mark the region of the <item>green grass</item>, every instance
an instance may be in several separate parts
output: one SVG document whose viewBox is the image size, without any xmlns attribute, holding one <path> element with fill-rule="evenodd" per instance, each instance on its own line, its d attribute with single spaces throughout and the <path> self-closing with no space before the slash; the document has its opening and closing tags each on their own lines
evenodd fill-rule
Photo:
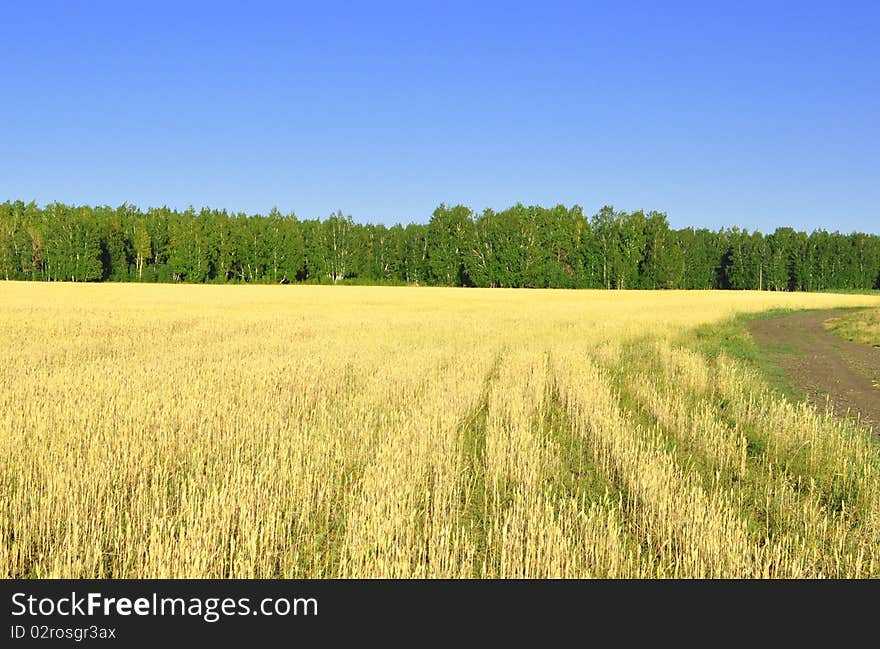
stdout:
<svg viewBox="0 0 880 649">
<path fill-rule="evenodd" d="M 880 309 L 859 309 L 848 311 L 828 322 L 826 326 L 832 333 L 846 340 L 880 347 Z"/>
<path fill-rule="evenodd" d="M 698 328 L 688 334 L 683 342 L 687 345 L 698 350 L 710 359 L 717 358 L 721 353 L 738 360 L 757 370 L 771 389 L 790 400 L 802 400 L 805 396 L 803 391 L 793 385 L 787 372 L 773 358 L 780 355 L 793 355 L 799 353 L 792 347 L 785 344 L 768 345 L 757 342 L 747 330 L 748 323 L 755 320 L 774 318 L 793 313 L 798 310 L 775 309 L 755 314 L 741 314 L 719 324 L 706 325 Z"/>
<path fill-rule="evenodd" d="M 774 344 L 769 344 L 759 343 L 758 345 L 760 350 L 764 353 L 768 354 L 783 355 L 799 355 L 800 353 L 797 349 L 790 345 L 784 343 Z"/>
</svg>

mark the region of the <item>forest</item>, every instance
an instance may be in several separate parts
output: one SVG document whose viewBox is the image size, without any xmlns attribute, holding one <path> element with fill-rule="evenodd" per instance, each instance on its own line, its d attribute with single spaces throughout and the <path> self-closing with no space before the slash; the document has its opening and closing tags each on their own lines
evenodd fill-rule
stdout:
<svg viewBox="0 0 880 649">
<path fill-rule="evenodd" d="M 732 227 L 718 230 L 670 227 L 666 213 L 655 211 L 620 212 L 609 206 L 588 217 L 580 206 L 548 208 L 518 204 L 500 212 L 487 209 L 478 213 L 463 205 L 437 207 L 427 224 L 361 224 L 339 211 L 325 219 L 301 219 L 274 209 L 265 215 L 249 215 L 214 209 L 139 208 L 126 204 L 115 208 L 10 202 L 0 203 L 0 280 L 226 283 L 297 283 L 403 284 L 490 287 L 644 289 L 744 289 L 786 291 L 868 290 L 880 288 L 880 235 L 813 230 L 810 234 L 783 226 L 769 234 Z"/>
</svg>

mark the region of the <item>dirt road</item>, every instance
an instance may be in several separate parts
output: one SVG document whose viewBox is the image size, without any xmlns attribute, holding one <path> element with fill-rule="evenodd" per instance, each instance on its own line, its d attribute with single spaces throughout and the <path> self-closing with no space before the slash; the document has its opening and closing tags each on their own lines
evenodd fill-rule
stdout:
<svg viewBox="0 0 880 649">
<path fill-rule="evenodd" d="M 880 435 L 880 389 L 874 385 L 880 385 L 880 348 L 843 340 L 824 329 L 823 322 L 840 314 L 835 311 L 806 311 L 774 318 L 755 320 L 749 323 L 748 328 L 751 334 L 759 343 L 768 346 L 771 358 L 787 372 L 793 385 L 803 390 L 810 401 L 822 410 L 828 400 L 837 415 L 856 417 Z"/>
</svg>

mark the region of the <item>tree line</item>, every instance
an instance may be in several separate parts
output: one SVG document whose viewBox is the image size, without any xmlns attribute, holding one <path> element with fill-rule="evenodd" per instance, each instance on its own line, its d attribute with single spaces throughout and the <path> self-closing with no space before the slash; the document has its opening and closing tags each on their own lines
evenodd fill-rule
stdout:
<svg viewBox="0 0 880 649">
<path fill-rule="evenodd" d="M 503 211 L 485 210 L 479 214 L 462 205 L 437 207 L 427 224 L 359 224 L 340 212 L 323 219 L 301 219 L 274 209 L 265 215 L 248 215 L 213 209 L 176 211 L 166 207 L 143 210 L 127 204 L 114 208 L 9 202 L 0 203 L 0 278 L 11 280 L 171 282 L 206 283 L 343 283 L 502 287 L 642 289 L 749 289 L 783 291 L 863 290 L 880 289 L 880 236 L 862 233 L 844 234 L 817 229 L 809 234 L 785 227 L 768 234 L 740 229 L 671 229 L 665 212 L 623 212 L 608 206 L 587 217 L 580 206 L 547 208 L 517 204 Z"/>
</svg>

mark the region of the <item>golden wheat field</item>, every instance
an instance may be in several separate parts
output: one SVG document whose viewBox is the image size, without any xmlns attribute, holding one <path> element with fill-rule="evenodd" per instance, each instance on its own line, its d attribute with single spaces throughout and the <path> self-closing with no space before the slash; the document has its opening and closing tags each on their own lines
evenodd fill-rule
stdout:
<svg viewBox="0 0 880 649">
<path fill-rule="evenodd" d="M 809 408 L 773 397 L 754 371 L 723 355 L 709 360 L 684 342 L 690 329 L 744 312 L 784 308 L 878 305 L 878 297 L 862 296 L 721 292 L 633 292 L 354 287 L 0 283 L 0 494 L 0 577 L 859 577 L 880 575 L 880 447 L 868 434 Z"/>
</svg>

